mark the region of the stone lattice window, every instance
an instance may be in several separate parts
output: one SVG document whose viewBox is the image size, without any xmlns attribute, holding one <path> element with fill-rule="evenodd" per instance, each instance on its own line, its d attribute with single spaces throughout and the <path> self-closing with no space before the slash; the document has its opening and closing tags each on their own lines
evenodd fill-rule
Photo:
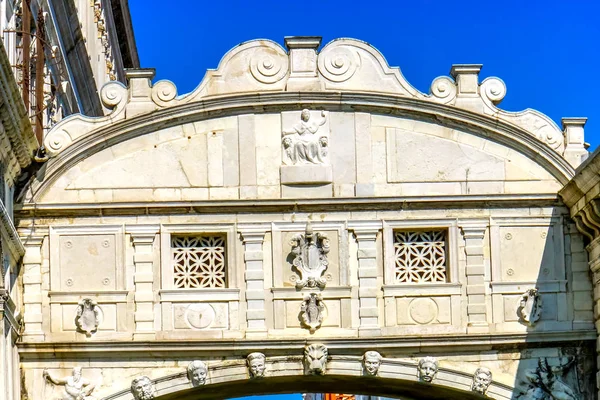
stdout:
<svg viewBox="0 0 600 400">
<path fill-rule="evenodd" d="M 395 273 L 395 279 L 397 283 L 418 283 L 447 282 L 447 249 L 446 240 L 447 232 L 444 230 L 428 230 L 426 231 L 394 231 Z"/>
<path fill-rule="evenodd" d="M 174 288 L 227 288 L 226 265 L 226 238 L 222 235 L 199 235 L 195 236 L 171 236 L 171 245 L 173 265 Z"/>
</svg>

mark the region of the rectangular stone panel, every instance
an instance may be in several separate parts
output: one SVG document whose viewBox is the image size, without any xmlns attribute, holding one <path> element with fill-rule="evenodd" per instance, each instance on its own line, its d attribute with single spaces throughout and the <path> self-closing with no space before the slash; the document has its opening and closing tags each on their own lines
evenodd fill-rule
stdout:
<svg viewBox="0 0 600 400">
<path fill-rule="evenodd" d="M 443 325 L 452 323 L 451 300 L 451 296 L 442 296 L 438 297 L 410 297 L 396 298 L 397 325 Z"/>
<path fill-rule="evenodd" d="M 555 255 L 555 243 L 552 229 L 547 226 L 504 226 L 499 229 L 501 273 L 501 280 L 520 282 L 524 281 L 553 280 L 556 266 Z"/>
<path fill-rule="evenodd" d="M 197 302 L 193 303 L 172 303 L 172 310 L 173 326 L 175 330 L 199 330 L 222 329 L 229 329 L 229 311 L 228 302 Z"/>
</svg>

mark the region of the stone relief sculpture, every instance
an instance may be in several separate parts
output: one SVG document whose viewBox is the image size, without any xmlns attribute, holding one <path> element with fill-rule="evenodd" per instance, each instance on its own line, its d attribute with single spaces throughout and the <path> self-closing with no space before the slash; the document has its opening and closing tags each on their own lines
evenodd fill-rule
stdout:
<svg viewBox="0 0 600 400">
<path fill-rule="evenodd" d="M 153 384 L 150 379 L 146 376 L 141 376 L 133 380 L 131 384 L 131 391 L 133 395 L 135 400 L 150 400 L 154 399 L 155 389 Z"/>
<path fill-rule="evenodd" d="M 81 300 L 78 305 L 77 310 L 75 321 L 76 325 L 79 330 L 83 332 L 89 337 L 92 333 L 96 332 L 98 327 L 100 323 L 100 314 L 101 312 L 96 302 L 91 299 L 87 298 Z"/>
<path fill-rule="evenodd" d="M 247 356 L 247 364 L 251 379 L 252 378 L 260 378 L 264 377 L 266 366 L 266 358 L 264 354 L 259 352 L 253 352 Z"/>
<path fill-rule="evenodd" d="M 193 387 L 203 386 L 206 382 L 208 373 L 208 369 L 205 363 L 199 360 L 194 360 L 188 365 L 187 370 L 187 376 Z"/>
<path fill-rule="evenodd" d="M 438 361 L 433 357 L 428 356 L 420 360 L 418 364 L 419 379 L 424 382 L 428 382 L 429 383 L 433 381 L 438 371 Z"/>
<path fill-rule="evenodd" d="M 326 286 L 326 279 L 322 276 L 328 265 L 327 254 L 330 249 L 329 241 L 327 237 L 320 233 L 314 232 L 310 221 L 307 221 L 305 234 L 298 234 L 293 237 L 291 241 L 293 259 L 292 263 L 294 268 L 300 276 L 300 280 L 296 281 L 296 288 L 301 289 L 305 287 L 313 288 L 318 287 L 322 289 Z"/>
<path fill-rule="evenodd" d="M 382 360 L 382 356 L 376 351 L 366 351 L 363 356 L 363 366 L 364 374 L 370 376 L 377 376 Z"/>
<path fill-rule="evenodd" d="M 43 377 L 55 385 L 65 385 L 65 396 L 60 398 L 63 400 L 95 400 L 95 398 L 90 395 L 96 386 L 87 379 L 82 377 L 82 367 L 73 367 L 72 375 L 62 378 L 57 378 L 52 376 L 46 368 L 43 372 Z"/>
<path fill-rule="evenodd" d="M 526 291 L 521 297 L 519 301 L 518 313 L 521 320 L 531 326 L 532 326 L 540 319 L 542 308 L 542 300 L 540 296 L 537 288 L 531 288 Z"/>
<path fill-rule="evenodd" d="M 320 295 L 315 293 L 311 293 L 305 296 L 301 306 L 300 318 L 303 326 L 307 328 L 312 334 L 321 326 L 324 316 L 325 306 Z"/>
<path fill-rule="evenodd" d="M 520 383 L 520 392 L 516 398 L 526 400 L 580 400 L 580 396 L 563 381 L 563 377 L 574 363 L 575 358 L 571 357 L 560 357 L 557 363 L 550 364 L 547 358 L 540 358 L 538 361 L 538 367 L 534 369 L 530 369 L 525 371 Z"/>
<path fill-rule="evenodd" d="M 321 118 L 318 120 L 311 119 L 311 113 L 307 108 L 301 111 L 301 121 L 289 129 L 284 129 L 282 142 L 284 150 L 284 164 L 289 165 L 312 164 L 327 164 L 327 154 L 328 138 L 325 132 L 321 132 L 321 127 L 327 122 L 325 111 L 321 111 Z"/>
<path fill-rule="evenodd" d="M 311 344 L 304 347 L 304 357 L 305 373 L 311 375 L 321 375 L 325 374 L 328 355 L 328 350 L 326 346 L 322 344 Z"/>
<path fill-rule="evenodd" d="M 471 389 L 476 392 L 484 395 L 488 388 L 492 382 L 492 372 L 487 368 L 483 367 L 479 367 L 475 372 L 473 377 L 473 381 Z"/>
</svg>

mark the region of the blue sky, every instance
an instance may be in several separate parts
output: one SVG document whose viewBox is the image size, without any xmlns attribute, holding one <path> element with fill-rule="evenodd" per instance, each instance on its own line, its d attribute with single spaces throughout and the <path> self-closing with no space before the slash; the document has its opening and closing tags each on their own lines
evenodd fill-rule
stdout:
<svg viewBox="0 0 600 400">
<path fill-rule="evenodd" d="M 221 57 L 231 48 L 242 42 L 257 38 L 267 38 L 283 44 L 283 36 L 302 35 L 323 36 L 323 44 L 337 37 L 351 37 L 367 41 L 381 51 L 392 66 L 399 66 L 408 81 L 425 93 L 435 76 L 448 75 L 452 63 L 480 63 L 484 65 L 481 78 L 497 76 L 505 81 L 508 91 L 501 107 L 512 112 L 532 108 L 542 111 L 559 124 L 561 117 L 585 116 L 589 118 L 586 128 L 586 139 L 594 150 L 600 143 L 600 107 L 598 81 L 600 69 L 600 2 L 593 0 L 581 0 L 570 2 L 559 0 L 462 1 L 458 2 L 422 0 L 404 1 L 269 1 L 203 1 L 169 2 L 154 0 L 129 0 L 142 67 L 156 68 L 158 79 L 169 79 L 176 83 L 180 94 L 188 92 L 198 85 L 207 68 L 216 68 Z"/>
</svg>

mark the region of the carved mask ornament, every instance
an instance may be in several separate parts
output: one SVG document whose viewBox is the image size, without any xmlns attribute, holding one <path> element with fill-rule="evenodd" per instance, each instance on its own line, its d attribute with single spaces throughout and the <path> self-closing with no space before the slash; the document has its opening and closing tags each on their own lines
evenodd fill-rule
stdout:
<svg viewBox="0 0 600 400">
<path fill-rule="evenodd" d="M 305 234 L 298 234 L 293 237 L 291 241 L 293 260 L 293 266 L 300 276 L 300 278 L 296 283 L 296 288 L 301 289 L 305 287 L 313 288 L 318 287 L 322 289 L 326 286 L 326 279 L 322 276 L 328 265 L 328 261 L 326 256 L 330 249 L 329 241 L 325 235 L 313 231 L 310 221 L 307 222 Z"/>
<path fill-rule="evenodd" d="M 380 368 L 382 360 L 382 356 L 376 351 L 367 351 L 363 356 L 363 367 L 365 375 L 372 376 L 377 376 L 379 368 Z"/>
<path fill-rule="evenodd" d="M 305 370 L 306 374 L 313 375 L 321 375 L 325 374 L 328 355 L 328 351 L 327 347 L 322 344 L 312 344 L 306 346 L 304 350 L 304 358 Z"/>
<path fill-rule="evenodd" d="M 205 363 L 199 360 L 194 360 L 188 365 L 187 370 L 187 375 L 189 380 L 192 384 L 193 387 L 203 386 L 206 382 L 208 371 L 208 369 Z"/>
<path fill-rule="evenodd" d="M 526 323 L 532 326 L 540 319 L 542 308 L 542 300 L 537 288 L 528 289 L 520 298 L 518 312 L 521 319 Z"/>
<path fill-rule="evenodd" d="M 78 305 L 77 310 L 75 321 L 77 328 L 81 331 L 85 333 L 88 337 L 97 330 L 98 326 L 100 322 L 100 310 L 96 302 L 91 299 L 87 298 L 80 301 Z"/>
<path fill-rule="evenodd" d="M 154 386 L 150 379 L 146 376 L 142 376 L 134 379 L 131 384 L 131 391 L 133 395 L 135 400 L 150 400 L 154 399 L 154 395 L 155 391 Z"/>
<path fill-rule="evenodd" d="M 472 390 L 483 395 L 486 392 L 492 381 L 492 374 L 490 370 L 483 367 L 479 367 L 475 372 L 473 377 Z"/>
<path fill-rule="evenodd" d="M 419 361 L 418 367 L 419 375 L 420 380 L 426 382 L 432 382 L 436 375 L 438 371 L 438 362 L 435 358 L 431 357 L 425 357 Z"/>
<path fill-rule="evenodd" d="M 315 293 L 312 293 L 304 297 L 304 300 L 301 305 L 301 321 L 304 326 L 309 329 L 310 332 L 313 333 L 321 326 L 324 316 L 325 306 L 320 295 Z"/>
<path fill-rule="evenodd" d="M 247 363 L 251 378 L 260 378 L 264 377 L 266 366 L 266 358 L 264 354 L 259 352 L 255 352 L 247 355 Z"/>
</svg>

